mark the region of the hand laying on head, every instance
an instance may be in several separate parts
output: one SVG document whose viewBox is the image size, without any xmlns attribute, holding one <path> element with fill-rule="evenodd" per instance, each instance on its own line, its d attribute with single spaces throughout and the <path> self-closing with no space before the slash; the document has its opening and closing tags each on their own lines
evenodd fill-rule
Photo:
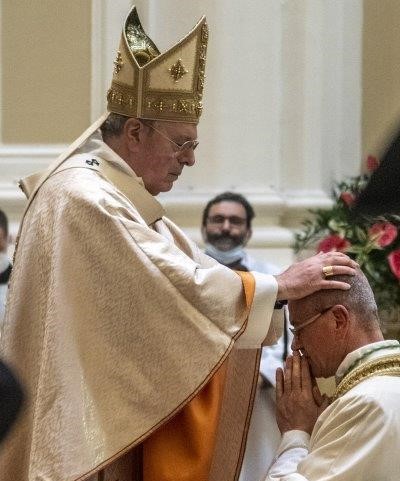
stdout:
<svg viewBox="0 0 400 481">
<path fill-rule="evenodd" d="M 329 279 L 328 275 L 324 275 L 323 268 L 328 266 L 332 267 L 330 275 L 355 275 L 355 269 L 359 265 L 345 254 L 338 252 L 330 252 L 328 253 L 320 253 L 302 261 L 293 264 L 281 274 L 275 276 L 278 283 L 278 300 L 293 300 L 302 298 L 322 289 L 340 289 L 345 290 L 350 288 L 349 284 Z"/>
<path fill-rule="evenodd" d="M 326 396 L 322 396 L 318 388 L 313 382 L 309 369 L 308 363 L 306 359 L 295 352 L 293 356 L 288 356 L 284 371 L 279 368 L 276 373 L 276 397 L 277 409 L 276 416 L 278 426 L 282 434 L 287 431 L 292 430 L 300 430 L 311 434 L 317 419 L 322 412 L 329 404 L 329 400 Z"/>
</svg>

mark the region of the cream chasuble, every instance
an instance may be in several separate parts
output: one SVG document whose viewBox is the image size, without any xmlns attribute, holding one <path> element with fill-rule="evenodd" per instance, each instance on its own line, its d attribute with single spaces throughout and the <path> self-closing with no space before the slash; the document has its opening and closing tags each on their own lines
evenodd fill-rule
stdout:
<svg viewBox="0 0 400 481">
<path fill-rule="evenodd" d="M 400 347 L 398 341 L 380 341 L 363 347 L 349 354 L 339 367 L 337 374 L 342 376 L 347 372 L 352 383 L 346 381 L 347 375 L 338 386 L 337 392 L 339 396 L 318 418 L 311 436 L 302 431 L 289 431 L 283 435 L 276 458 L 270 469 L 266 481 L 397 481 L 400 477 L 400 458 L 398 454 L 400 447 Z"/>
<path fill-rule="evenodd" d="M 135 463 L 132 450 L 173 417 L 205 386 L 229 356 L 214 455 L 209 479 L 215 481 L 233 480 L 239 470 L 245 442 L 244 427 L 248 425 L 258 361 L 257 349 L 268 332 L 277 292 L 276 280 L 271 276 L 255 273 L 255 288 L 251 307 L 247 305 L 240 276 L 203 254 L 165 215 L 161 206 L 146 190 L 130 168 L 94 133 L 79 151 L 77 142 L 40 181 L 33 193 L 21 227 L 1 342 L 3 356 L 15 369 L 29 398 L 14 430 L 0 452 L 0 478 L 9 481 L 74 481 L 88 479 L 129 481 Z M 129 455 L 130 468 L 117 463 Z M 244 393 L 235 403 L 229 402 L 238 392 Z M 114 477 L 106 473 L 112 467 Z M 224 459 L 228 465 L 221 471 Z"/>
</svg>

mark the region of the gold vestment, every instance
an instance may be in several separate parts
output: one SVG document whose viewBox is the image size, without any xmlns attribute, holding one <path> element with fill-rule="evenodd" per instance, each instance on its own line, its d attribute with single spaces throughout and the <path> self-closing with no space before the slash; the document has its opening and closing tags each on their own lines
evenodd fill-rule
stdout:
<svg viewBox="0 0 400 481">
<path fill-rule="evenodd" d="M 89 479 L 131 450 L 167 422 L 203 388 L 230 354 L 224 398 L 244 392 L 235 405 L 224 403 L 210 479 L 220 481 L 233 479 L 239 468 L 245 440 L 243 427 L 248 423 L 258 356 L 256 350 L 267 333 L 274 306 L 277 287 L 273 276 L 257 274 L 253 305 L 248 309 L 239 276 L 202 253 L 164 214 L 161 206 L 145 189 L 128 165 L 100 140 L 92 136 L 81 149 L 49 170 L 51 174 L 42 178 L 32 196 L 22 224 L 10 288 L 8 306 L 2 336 L 2 355 L 13 365 L 27 392 L 28 402 L 0 456 L 1 479 L 13 481 L 71 481 Z M 229 431 L 235 439 L 235 449 L 228 453 L 224 436 Z M 235 458 L 237 462 L 219 471 L 225 461 Z M 235 340 L 238 346 L 251 349 L 233 349 Z"/>
</svg>

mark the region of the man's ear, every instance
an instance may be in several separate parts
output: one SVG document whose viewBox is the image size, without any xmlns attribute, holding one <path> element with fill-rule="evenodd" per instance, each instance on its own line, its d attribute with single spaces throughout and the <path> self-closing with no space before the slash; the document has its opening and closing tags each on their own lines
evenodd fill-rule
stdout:
<svg viewBox="0 0 400 481">
<path fill-rule="evenodd" d="M 343 337 L 347 332 L 349 327 L 350 321 L 350 316 L 349 312 L 345 306 L 339 304 L 332 307 L 331 311 L 334 317 L 335 324 L 334 328 L 339 337 Z"/>
<path fill-rule="evenodd" d="M 124 125 L 123 134 L 126 142 L 130 150 L 135 150 L 137 146 L 141 141 L 145 127 L 143 123 L 139 119 L 135 118 L 129 118 Z"/>
</svg>

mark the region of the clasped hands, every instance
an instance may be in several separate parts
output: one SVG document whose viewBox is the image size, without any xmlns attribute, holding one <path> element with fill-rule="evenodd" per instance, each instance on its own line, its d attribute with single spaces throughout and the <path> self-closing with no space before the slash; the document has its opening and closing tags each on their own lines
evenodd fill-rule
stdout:
<svg viewBox="0 0 400 481">
<path fill-rule="evenodd" d="M 329 404 L 329 399 L 326 395 L 322 396 L 314 379 L 311 375 L 307 360 L 296 351 L 293 355 L 287 358 L 284 370 L 278 369 L 276 373 L 276 392 L 277 424 L 282 434 L 287 431 L 292 430 L 301 430 L 311 434 L 317 419 L 322 412 Z"/>
</svg>

